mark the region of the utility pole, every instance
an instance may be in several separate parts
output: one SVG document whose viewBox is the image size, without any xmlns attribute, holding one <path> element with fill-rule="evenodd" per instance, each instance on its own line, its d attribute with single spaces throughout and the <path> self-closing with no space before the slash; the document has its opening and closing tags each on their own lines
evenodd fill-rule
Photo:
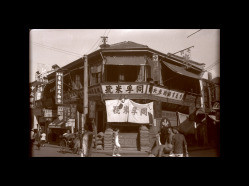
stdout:
<svg viewBox="0 0 249 186">
<path fill-rule="evenodd" d="M 84 63 L 84 90 L 83 107 L 83 120 L 81 128 L 82 128 L 82 135 L 84 131 L 84 125 L 85 127 L 87 117 L 86 117 L 88 113 L 88 59 L 87 55 L 84 55 L 83 59 Z M 83 151 L 86 150 L 83 147 L 84 145 L 82 140 L 82 148 L 81 157 L 83 157 L 83 153 L 87 153 Z"/>
</svg>

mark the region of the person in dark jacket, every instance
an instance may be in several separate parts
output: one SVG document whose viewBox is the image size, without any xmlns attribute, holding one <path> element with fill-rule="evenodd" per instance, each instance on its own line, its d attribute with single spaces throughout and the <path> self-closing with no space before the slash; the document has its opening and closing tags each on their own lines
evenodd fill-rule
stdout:
<svg viewBox="0 0 249 186">
<path fill-rule="evenodd" d="M 174 128 L 173 131 L 175 133 L 173 137 L 172 137 L 173 153 L 175 153 L 171 156 L 176 157 L 183 157 L 184 155 L 184 149 L 185 151 L 185 156 L 188 157 L 187 144 L 186 140 L 184 136 L 184 135 L 179 133 L 177 128 Z"/>
</svg>

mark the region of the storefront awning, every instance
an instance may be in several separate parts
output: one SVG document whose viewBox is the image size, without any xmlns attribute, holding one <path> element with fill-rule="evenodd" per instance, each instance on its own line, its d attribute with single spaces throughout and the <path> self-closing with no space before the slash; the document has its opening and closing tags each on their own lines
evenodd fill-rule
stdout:
<svg viewBox="0 0 249 186">
<path fill-rule="evenodd" d="M 197 79 L 201 79 L 201 77 L 196 74 L 193 73 L 186 70 L 185 67 L 183 67 L 167 63 L 163 61 L 164 65 L 165 65 L 171 70 L 174 72 L 179 74 L 185 76 Z"/>
<path fill-rule="evenodd" d="M 64 128 L 65 124 L 65 122 L 64 121 L 59 119 L 59 118 L 55 119 L 54 121 L 47 126 L 50 128 Z"/>
<path fill-rule="evenodd" d="M 106 63 L 104 64 L 109 65 L 131 65 L 135 66 L 144 65 L 146 64 L 146 58 L 143 56 L 123 56 L 125 57 L 116 56 L 110 57 L 112 56 L 107 56 L 106 59 Z"/>
</svg>

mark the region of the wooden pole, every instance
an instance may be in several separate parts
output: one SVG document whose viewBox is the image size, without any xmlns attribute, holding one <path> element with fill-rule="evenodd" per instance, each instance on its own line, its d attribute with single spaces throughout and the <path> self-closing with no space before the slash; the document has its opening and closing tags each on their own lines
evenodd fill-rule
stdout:
<svg viewBox="0 0 249 186">
<path fill-rule="evenodd" d="M 84 60 L 84 91 L 83 108 L 83 120 L 81 128 L 82 126 L 82 134 L 84 131 L 84 127 L 86 123 L 86 118 L 87 120 L 86 116 L 88 112 L 88 59 L 87 55 L 84 55 L 83 62 Z M 83 145 L 84 145 L 82 140 L 82 150 L 81 157 L 85 156 L 82 154 L 85 153 L 86 155 L 86 152 L 83 152 Z"/>
</svg>

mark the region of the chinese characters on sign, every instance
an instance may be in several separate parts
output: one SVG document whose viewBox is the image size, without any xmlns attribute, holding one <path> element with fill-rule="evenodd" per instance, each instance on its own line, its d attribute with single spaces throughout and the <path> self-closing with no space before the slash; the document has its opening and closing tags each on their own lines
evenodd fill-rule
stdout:
<svg viewBox="0 0 249 186">
<path fill-rule="evenodd" d="M 170 90 L 164 88 L 153 86 L 151 94 L 157 96 L 165 98 L 168 98 L 181 101 L 183 99 L 184 93 L 176 91 Z M 149 90 L 148 89 L 147 93 L 150 94 Z"/>
<path fill-rule="evenodd" d="M 104 94 L 144 94 L 146 93 L 146 89 L 147 85 L 146 84 L 144 85 L 138 84 L 140 85 L 102 85 L 102 90 Z"/>
<path fill-rule="evenodd" d="M 56 88 L 55 103 L 58 104 L 63 104 L 63 98 L 62 100 L 63 96 L 63 72 L 56 72 Z"/>
<path fill-rule="evenodd" d="M 120 100 L 110 100 L 106 101 L 107 118 L 107 122 L 122 122 L 141 123 L 150 123 L 150 119 L 149 116 L 150 114 L 153 115 L 153 102 L 146 104 L 138 104 L 128 99 L 123 102 Z"/>
<path fill-rule="evenodd" d="M 33 108 L 34 106 L 34 105 L 35 91 L 36 87 L 32 85 L 30 88 L 30 108 Z"/>
<path fill-rule="evenodd" d="M 63 106 L 58 106 L 58 110 L 57 115 L 62 116 L 63 116 Z"/>
<path fill-rule="evenodd" d="M 102 88 L 103 94 L 152 94 L 152 95 L 161 97 L 171 99 L 182 101 L 184 96 L 184 93 L 182 92 L 172 90 L 168 90 L 168 89 L 155 86 L 152 86 L 150 90 L 149 85 L 145 84 L 140 84 L 134 85 L 130 84 L 132 85 L 102 85 Z"/>
<path fill-rule="evenodd" d="M 57 115 L 57 114 L 56 110 L 46 109 L 44 109 L 44 117 L 56 117 Z"/>
</svg>

